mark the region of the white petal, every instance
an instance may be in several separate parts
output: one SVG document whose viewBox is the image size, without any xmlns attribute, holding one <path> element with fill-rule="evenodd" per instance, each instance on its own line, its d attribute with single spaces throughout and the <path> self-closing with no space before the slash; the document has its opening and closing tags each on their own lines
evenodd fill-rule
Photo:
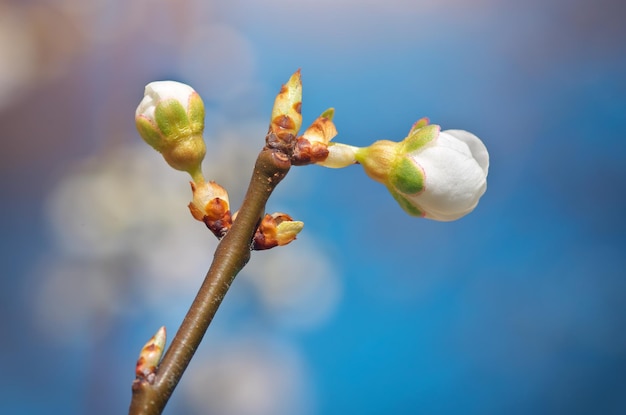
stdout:
<svg viewBox="0 0 626 415">
<path fill-rule="evenodd" d="M 152 96 L 145 94 L 142 100 L 138 106 L 136 110 L 135 117 L 144 116 L 151 120 L 154 119 L 155 103 Z"/>
<path fill-rule="evenodd" d="M 465 142 L 443 131 L 436 140 L 410 156 L 425 172 L 425 186 L 423 191 L 416 195 L 407 195 L 407 198 L 423 209 L 426 213 L 426 217 L 443 221 L 455 220 L 465 215 L 473 210 L 486 189 L 486 174 L 484 169 L 474 157 L 470 148 Z"/>
<path fill-rule="evenodd" d="M 489 162 L 489 155 L 485 145 L 483 143 L 477 136 L 467 131 L 463 130 L 446 130 L 442 133 L 447 133 L 464 142 L 469 148 L 473 156 L 481 167 L 486 175 L 488 174 Z"/>
<path fill-rule="evenodd" d="M 195 92 L 193 88 L 188 85 L 174 81 L 156 81 L 148 84 L 145 88 L 144 97 L 137 108 L 136 112 L 136 116 L 142 115 L 152 119 L 154 116 L 154 110 L 158 102 L 167 99 L 175 99 L 179 101 L 187 112 L 190 95 Z"/>
</svg>

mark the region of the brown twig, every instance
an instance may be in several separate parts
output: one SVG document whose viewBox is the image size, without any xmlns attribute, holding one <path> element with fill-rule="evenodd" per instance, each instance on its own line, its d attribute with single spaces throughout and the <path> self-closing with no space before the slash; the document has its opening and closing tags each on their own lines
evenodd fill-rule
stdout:
<svg viewBox="0 0 626 415">
<path fill-rule="evenodd" d="M 149 415 L 161 414 L 171 395 L 194 354 L 224 297 L 236 275 L 246 264 L 250 257 L 250 249 L 254 233 L 265 210 L 266 202 L 276 186 L 285 176 L 291 167 L 289 157 L 279 149 L 264 148 L 258 156 L 248 190 L 236 220 L 215 251 L 214 260 L 196 297 L 157 370 L 154 377 L 136 379 L 132 388 L 132 399 L 129 411 L 130 415 Z"/>
</svg>

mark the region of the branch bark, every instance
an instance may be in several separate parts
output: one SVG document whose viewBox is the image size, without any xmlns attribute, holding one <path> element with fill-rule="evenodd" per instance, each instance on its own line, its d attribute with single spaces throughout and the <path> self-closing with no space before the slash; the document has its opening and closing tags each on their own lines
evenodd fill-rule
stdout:
<svg viewBox="0 0 626 415">
<path fill-rule="evenodd" d="M 234 278 L 250 259 L 250 249 L 253 236 L 259 222 L 265 211 L 266 202 L 277 185 L 287 174 L 291 166 L 290 158 L 280 150 L 272 149 L 266 147 L 259 154 L 245 198 L 232 227 L 221 241 L 216 249 L 213 262 L 198 293 L 158 368 L 152 382 L 139 378 L 134 381 L 132 388 L 132 398 L 128 415 L 152 415 L 161 414 L 201 341 Z"/>
</svg>

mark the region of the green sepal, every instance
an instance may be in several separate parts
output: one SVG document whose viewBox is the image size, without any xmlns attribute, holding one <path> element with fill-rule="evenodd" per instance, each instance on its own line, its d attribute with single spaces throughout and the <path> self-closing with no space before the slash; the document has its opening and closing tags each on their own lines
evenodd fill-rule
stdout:
<svg viewBox="0 0 626 415">
<path fill-rule="evenodd" d="M 393 142 L 388 140 L 378 140 L 368 147 L 357 149 L 354 155 L 357 162 L 361 164 L 367 175 L 371 178 L 386 185 L 389 184 L 389 175 L 393 166 L 396 162 L 398 155 L 398 147 L 400 143 Z"/>
<path fill-rule="evenodd" d="M 427 117 L 423 117 L 414 123 L 409 132 L 406 136 L 410 136 L 413 132 L 430 124 L 430 121 Z"/>
<path fill-rule="evenodd" d="M 402 150 L 403 153 L 407 153 L 412 152 L 422 147 L 438 137 L 440 130 L 440 125 L 427 125 L 417 129 L 412 129 L 410 135 L 405 138 L 402 142 L 403 147 Z"/>
<path fill-rule="evenodd" d="M 136 127 L 140 135 L 146 143 L 153 147 L 156 151 L 161 151 L 161 146 L 163 137 L 157 127 L 147 118 L 143 116 L 138 116 L 135 121 L 136 121 Z"/>
<path fill-rule="evenodd" d="M 170 99 L 159 102 L 155 109 L 154 117 L 158 126 L 166 140 L 176 140 L 185 132 L 190 132 L 190 123 L 185 109 L 179 101 L 175 99 Z"/>
<path fill-rule="evenodd" d="M 192 134 L 201 134 L 204 129 L 204 124 L 205 110 L 203 102 L 199 94 L 194 93 L 190 96 L 189 103 L 189 114 L 188 114 L 190 126 Z"/>
<path fill-rule="evenodd" d="M 414 205 L 405 197 L 399 193 L 389 186 L 387 188 L 391 194 L 398 203 L 403 210 L 412 216 L 423 217 L 425 216 L 424 212 Z"/>
<path fill-rule="evenodd" d="M 424 187 L 424 175 L 423 170 L 408 157 L 402 157 L 393 166 L 389 175 L 389 184 L 402 193 L 410 195 L 418 193 L 422 191 Z"/>
<path fill-rule="evenodd" d="M 331 108 L 326 109 L 320 116 L 320 117 L 332 120 L 334 116 L 334 108 L 331 107 Z"/>
</svg>

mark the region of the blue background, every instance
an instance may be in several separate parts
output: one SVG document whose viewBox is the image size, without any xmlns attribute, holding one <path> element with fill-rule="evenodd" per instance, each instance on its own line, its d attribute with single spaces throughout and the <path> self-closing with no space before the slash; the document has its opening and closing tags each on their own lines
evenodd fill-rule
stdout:
<svg viewBox="0 0 626 415">
<path fill-rule="evenodd" d="M 368 179 L 359 167 L 337 170 L 308 167 L 286 178 L 294 181 L 275 197 L 307 226 L 295 244 L 310 237 L 322 241 L 340 276 L 343 293 L 330 319 L 313 330 L 295 331 L 251 318 L 256 331 L 288 341 L 306 363 L 311 407 L 302 413 L 327 414 L 626 413 L 626 219 L 626 30 L 623 25 L 624 7 L 619 1 L 391 1 L 386 7 L 372 2 L 238 2 L 159 2 L 153 3 L 93 2 L 93 12 L 83 16 L 40 1 L 3 6 L 20 13 L 35 35 L 35 56 L 27 83 L 8 77 L 16 86 L 0 108 L 1 149 L 0 156 L 2 271 L 0 278 L 1 352 L 0 403 L 3 413 L 124 413 L 129 403 L 133 364 L 139 348 L 161 322 L 150 317 L 150 309 L 113 319 L 103 336 L 97 330 L 76 332 L 69 342 L 53 342 L 36 327 L 32 292 L 41 282 L 40 259 L 54 256 L 54 239 L 46 218 L 46 197 L 69 163 L 105 152 L 108 146 L 137 141 L 132 115 L 147 82 L 169 78 L 188 82 L 207 99 L 207 132 L 243 118 L 268 118 L 275 93 L 296 68 L 303 68 L 305 125 L 328 106 L 336 107 L 337 141 L 363 146 L 381 138 L 401 140 L 413 122 L 424 115 L 444 128 L 464 128 L 483 138 L 491 157 L 487 191 L 474 213 L 449 224 L 407 217 L 382 187 Z M 205 24 L 227 25 L 246 41 L 246 59 L 230 60 L 228 47 L 211 52 L 185 43 L 184 35 L 191 27 Z M 226 301 L 200 351 L 208 355 L 229 321 L 249 319 L 257 311 Z M 236 81 L 239 74 L 261 86 L 242 96 L 212 91 Z M 168 413 L 198 413 L 175 393 Z M 287 191 L 306 179 L 307 194 L 292 199 Z M 186 304 L 167 326 L 176 327 Z M 251 141 L 260 149 L 263 134 Z M 52 76 L 41 68 L 57 68 Z"/>
</svg>

